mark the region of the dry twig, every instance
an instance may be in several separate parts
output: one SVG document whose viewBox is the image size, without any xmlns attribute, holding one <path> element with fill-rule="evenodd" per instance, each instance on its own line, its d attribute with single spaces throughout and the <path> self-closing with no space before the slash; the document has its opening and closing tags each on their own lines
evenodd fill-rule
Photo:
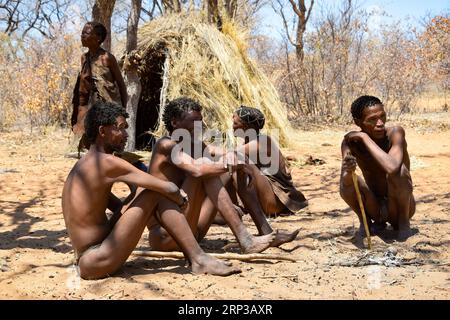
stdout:
<svg viewBox="0 0 450 320">
<path fill-rule="evenodd" d="M 261 253 L 247 254 L 238 254 L 232 253 L 226 252 L 228 253 L 208 253 L 209 255 L 219 259 L 234 260 L 244 261 L 261 260 L 273 260 L 286 261 L 297 262 L 297 260 L 293 258 L 280 255 L 276 254 L 265 254 Z M 132 255 L 148 257 L 167 258 L 184 259 L 185 257 L 182 252 L 173 252 L 151 251 L 133 251 Z"/>
</svg>

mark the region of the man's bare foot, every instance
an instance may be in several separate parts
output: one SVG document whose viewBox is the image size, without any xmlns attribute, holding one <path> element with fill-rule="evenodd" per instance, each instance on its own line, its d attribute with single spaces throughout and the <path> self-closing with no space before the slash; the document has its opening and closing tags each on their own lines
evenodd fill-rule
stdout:
<svg viewBox="0 0 450 320">
<path fill-rule="evenodd" d="M 275 238 L 270 244 L 271 247 L 278 247 L 282 245 L 283 243 L 287 243 L 293 241 L 297 236 L 300 230 L 301 229 L 298 229 L 293 232 L 282 231 L 276 230 L 275 233 Z"/>
<path fill-rule="evenodd" d="M 404 227 L 406 228 L 399 228 L 397 235 L 397 239 L 401 241 L 407 240 L 407 239 L 413 235 L 412 230 L 408 227 Z"/>
<path fill-rule="evenodd" d="M 386 229 L 387 225 L 386 222 L 376 222 L 371 225 L 370 230 L 371 234 L 376 234 Z"/>
<path fill-rule="evenodd" d="M 359 230 L 358 231 L 358 235 L 356 236 L 359 236 L 363 238 L 367 237 L 366 236 L 365 228 L 363 224 L 360 224 Z M 369 229 L 370 235 L 372 235 L 376 234 L 377 230 L 377 229 L 371 222 L 369 225 Z"/>
<path fill-rule="evenodd" d="M 295 240 L 295 239 L 298 234 L 300 230 L 301 229 L 298 229 L 291 233 L 289 232 L 280 232 L 278 229 L 275 233 L 275 236 L 274 240 L 270 243 L 270 247 L 277 247 L 285 243 L 291 242 L 291 241 Z"/>
<path fill-rule="evenodd" d="M 243 253 L 259 253 L 267 249 L 275 239 L 275 232 L 269 233 L 271 234 L 260 236 L 252 236 L 245 241 L 244 240 L 241 244 L 240 242 L 241 248 Z"/>
<path fill-rule="evenodd" d="M 222 261 L 211 256 L 206 254 L 202 254 L 197 260 L 192 262 L 192 272 L 196 274 L 207 274 L 221 276 L 226 276 L 237 273 L 240 273 L 241 271 L 238 267 L 234 267 L 230 262 Z"/>
</svg>

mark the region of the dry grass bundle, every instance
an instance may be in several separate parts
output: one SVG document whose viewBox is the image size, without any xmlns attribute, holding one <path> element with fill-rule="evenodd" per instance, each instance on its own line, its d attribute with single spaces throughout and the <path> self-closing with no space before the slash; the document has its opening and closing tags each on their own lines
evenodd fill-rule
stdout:
<svg viewBox="0 0 450 320">
<path fill-rule="evenodd" d="M 160 103 L 162 111 L 167 101 L 182 96 L 186 96 L 197 100 L 204 108 L 203 115 L 207 128 L 218 129 L 224 132 L 231 128 L 231 117 L 234 110 L 242 104 L 259 108 L 266 116 L 266 129 L 279 129 L 279 141 L 282 146 L 287 146 L 291 126 L 287 119 L 287 113 L 279 98 L 275 88 L 250 58 L 246 54 L 245 30 L 238 30 L 232 23 L 226 22 L 221 33 L 213 26 L 203 22 L 201 14 L 189 14 L 164 16 L 147 24 L 140 29 L 138 48 L 138 53 L 141 58 L 140 74 L 149 73 L 154 66 L 154 56 L 163 56 L 164 65 L 162 77 L 163 81 L 161 92 Z M 159 125 L 154 134 L 159 137 L 164 134 L 163 125 Z M 161 124 L 161 111 L 158 124 Z"/>
</svg>

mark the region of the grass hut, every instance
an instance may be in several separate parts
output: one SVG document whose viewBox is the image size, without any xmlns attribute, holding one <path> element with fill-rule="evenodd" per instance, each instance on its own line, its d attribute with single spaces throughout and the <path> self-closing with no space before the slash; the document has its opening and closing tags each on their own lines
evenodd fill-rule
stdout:
<svg viewBox="0 0 450 320">
<path fill-rule="evenodd" d="M 152 135 L 158 137 L 164 134 L 164 126 L 161 121 L 162 112 L 167 101 L 184 95 L 197 100 L 204 108 L 203 115 L 207 128 L 218 129 L 224 132 L 231 127 L 231 114 L 241 104 L 260 108 L 266 117 L 266 129 L 279 128 L 279 141 L 282 146 L 287 146 L 290 127 L 287 117 L 287 112 L 282 104 L 274 87 L 267 78 L 247 55 L 245 42 L 240 31 L 231 23 L 225 23 L 221 32 L 214 26 L 203 22 L 201 14 L 186 14 L 168 15 L 152 21 L 139 29 L 137 53 L 140 58 L 138 70 L 142 86 L 142 90 L 137 111 L 136 130 L 136 149 L 147 149 L 151 143 Z M 153 134 L 146 134 L 150 130 Z"/>
</svg>

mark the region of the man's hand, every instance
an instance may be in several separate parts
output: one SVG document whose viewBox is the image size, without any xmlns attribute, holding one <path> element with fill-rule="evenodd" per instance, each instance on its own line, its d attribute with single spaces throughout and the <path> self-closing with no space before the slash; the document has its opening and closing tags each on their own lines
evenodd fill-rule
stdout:
<svg viewBox="0 0 450 320">
<path fill-rule="evenodd" d="M 363 132 L 354 131 L 347 133 L 344 138 L 347 143 L 354 142 L 359 142 L 363 141 L 364 137 L 365 138 L 369 136 L 365 133 Z"/>
<path fill-rule="evenodd" d="M 356 163 L 356 158 L 350 154 L 347 154 L 344 158 L 342 162 L 342 172 L 349 173 L 351 173 L 356 170 L 357 162 Z"/>
</svg>

